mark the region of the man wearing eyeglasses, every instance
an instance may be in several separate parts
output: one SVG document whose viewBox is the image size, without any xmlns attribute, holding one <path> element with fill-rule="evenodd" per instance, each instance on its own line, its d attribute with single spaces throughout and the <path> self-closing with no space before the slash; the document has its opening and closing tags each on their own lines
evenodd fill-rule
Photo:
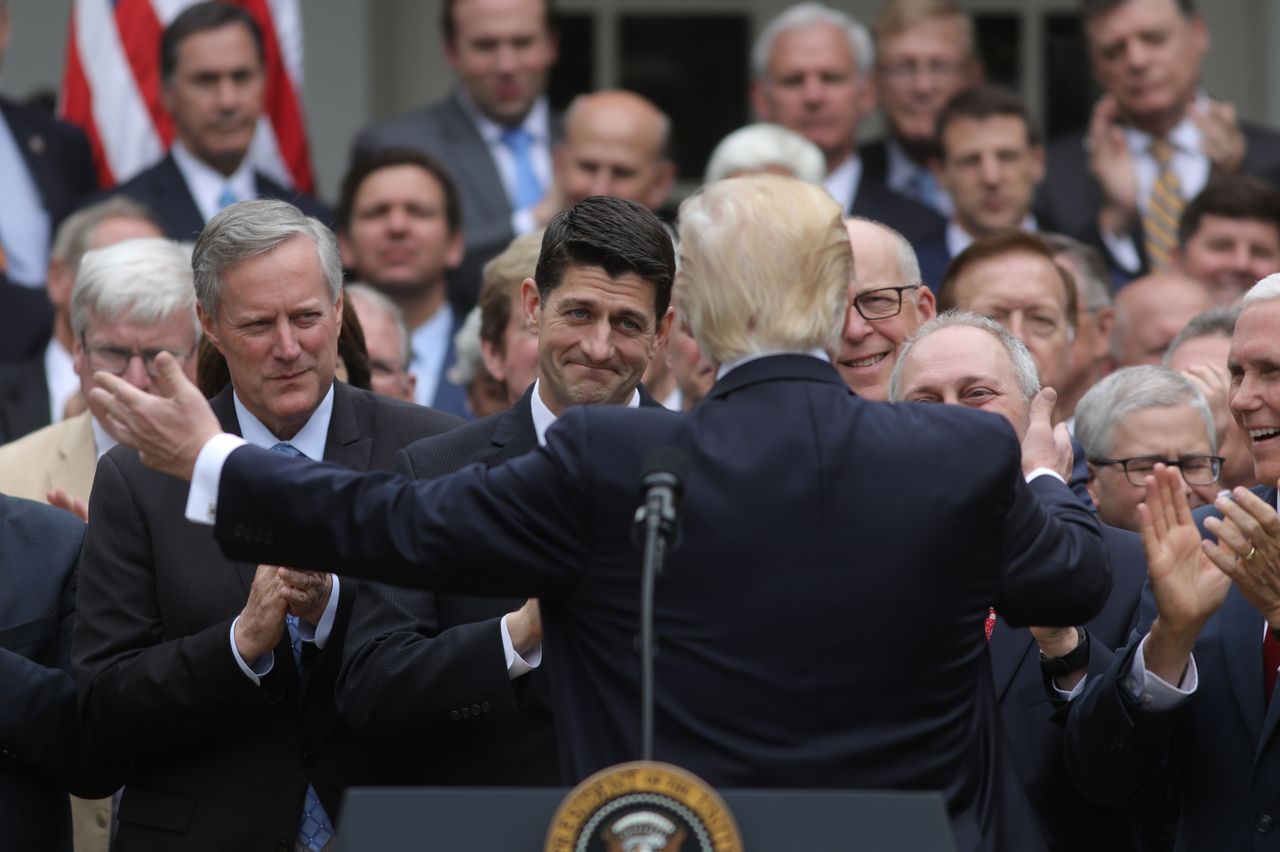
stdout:
<svg viewBox="0 0 1280 852">
<path fill-rule="evenodd" d="M 887 398 L 889 379 L 902 344 L 921 325 L 935 315 L 934 295 L 921 281 L 919 266 L 910 243 L 900 234 L 887 226 L 865 219 L 854 218 L 845 222 L 854 261 L 849 290 L 849 299 L 839 349 L 834 358 L 837 369 L 847 385 L 860 397 L 882 401 Z"/>
<path fill-rule="evenodd" d="M 1223 459 L 1217 455 L 1216 431 L 1212 413 L 1200 391 L 1185 377 L 1167 368 L 1145 365 L 1122 369 L 1104 378 L 1083 397 L 1076 410 L 1076 437 L 1084 448 L 1088 460 L 1090 493 L 1103 523 L 1135 531 L 1140 529 L 1138 506 L 1145 498 L 1145 481 L 1159 462 L 1180 469 L 1184 492 L 1192 508 L 1212 502 L 1220 489 L 1219 476 Z"/>
<path fill-rule="evenodd" d="M 73 357 L 81 395 L 88 401 L 95 371 L 111 372 L 143 390 L 151 390 L 155 355 L 168 350 L 183 364 L 186 375 L 194 377 L 194 351 L 199 338 L 189 252 L 178 244 L 161 238 L 140 238 L 126 241 L 85 253 L 70 301 L 70 324 L 73 335 Z M 37 501 L 83 507 L 89 496 L 98 459 L 117 443 L 99 424 L 100 413 L 91 406 L 86 412 L 33 432 L 0 448 L 0 492 Z"/>
</svg>

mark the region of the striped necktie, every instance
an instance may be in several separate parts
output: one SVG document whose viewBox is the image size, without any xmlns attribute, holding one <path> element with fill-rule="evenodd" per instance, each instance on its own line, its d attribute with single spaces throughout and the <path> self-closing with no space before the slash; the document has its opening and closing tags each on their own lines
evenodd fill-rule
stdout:
<svg viewBox="0 0 1280 852">
<path fill-rule="evenodd" d="M 312 784 L 308 784 L 299 828 L 298 839 L 299 845 L 313 852 L 319 852 L 333 836 L 334 832 L 332 823 Z M 295 666 L 301 671 L 301 656 L 303 641 L 300 634 L 297 615 L 287 614 L 286 621 Z M 279 442 L 271 447 L 270 451 L 296 458 L 306 456 L 289 442 Z"/>
<path fill-rule="evenodd" d="M 1172 165 L 1173 147 L 1166 140 L 1153 141 L 1150 151 L 1157 164 L 1157 172 L 1142 219 L 1146 252 L 1153 271 L 1165 271 L 1171 267 L 1173 254 L 1177 246 L 1178 227 L 1185 204 L 1177 175 Z"/>
</svg>

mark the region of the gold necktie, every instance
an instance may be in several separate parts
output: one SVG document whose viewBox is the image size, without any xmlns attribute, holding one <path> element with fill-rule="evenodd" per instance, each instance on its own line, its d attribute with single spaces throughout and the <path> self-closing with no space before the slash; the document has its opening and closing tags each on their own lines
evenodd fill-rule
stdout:
<svg viewBox="0 0 1280 852">
<path fill-rule="evenodd" d="M 1177 175 L 1172 166 L 1173 148 L 1167 141 L 1159 140 L 1152 143 L 1151 152 L 1156 161 L 1158 169 L 1142 219 L 1146 251 L 1151 269 L 1155 271 L 1165 271 L 1171 267 L 1173 254 L 1178 244 L 1177 236 L 1179 222 L 1185 205 Z"/>
</svg>

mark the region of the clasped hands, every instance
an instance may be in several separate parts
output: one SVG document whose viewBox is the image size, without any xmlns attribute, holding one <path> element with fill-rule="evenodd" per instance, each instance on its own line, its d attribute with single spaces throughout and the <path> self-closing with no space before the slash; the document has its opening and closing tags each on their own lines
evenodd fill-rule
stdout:
<svg viewBox="0 0 1280 852">
<path fill-rule="evenodd" d="M 316 572 L 271 565 L 258 565 L 248 598 L 235 627 L 235 641 L 237 650 L 244 661 L 252 661 L 276 647 L 284 633 L 286 614 L 292 614 L 314 626 L 319 623 L 328 604 L 332 589 L 332 576 L 326 572 Z"/>
</svg>

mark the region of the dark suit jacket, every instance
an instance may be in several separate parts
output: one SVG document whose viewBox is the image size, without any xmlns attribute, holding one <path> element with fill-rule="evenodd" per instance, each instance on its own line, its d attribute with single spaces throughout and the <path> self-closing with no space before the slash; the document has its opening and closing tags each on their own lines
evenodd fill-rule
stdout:
<svg viewBox="0 0 1280 852">
<path fill-rule="evenodd" d="M 1014 764 L 1054 850 L 1119 850 L 1132 848 L 1125 811 L 1094 806 L 1077 791 L 1070 780 L 1063 755 L 1064 703 L 1052 700 L 1039 663 L 1039 649 L 1029 630 L 1010 626 L 999 617 L 989 645 L 996 693 Z M 1146 560 L 1138 534 L 1101 525 L 1114 587 L 1102 612 L 1085 624 L 1090 640 L 1089 676 L 1097 678 L 1112 660 L 1109 650 L 1123 647 L 1137 622 L 1141 595 L 1146 576 Z"/>
<path fill-rule="evenodd" d="M 53 310 L 44 288 L 31 288 L 12 283 L 0 273 L 0 365 L 27 360 L 39 355 L 50 338 L 53 322 Z"/>
<path fill-rule="evenodd" d="M 945 218 L 929 207 L 897 193 L 890 189 L 884 181 L 868 175 L 864 170 L 849 212 L 851 215 L 876 220 L 900 232 L 915 248 L 944 237 L 946 224 Z"/>
<path fill-rule="evenodd" d="M 355 730 L 379 730 L 414 738 L 427 737 L 430 744 L 425 783 L 443 785 L 553 786 L 562 782 L 556 750 L 550 696 L 545 673 L 537 670 L 512 681 L 508 675 L 499 629 L 501 617 L 523 606 L 525 598 L 455 595 L 372 584 L 379 594 L 363 596 L 359 604 L 385 608 L 389 614 L 368 619 L 365 624 L 395 625 L 382 635 L 353 634 L 339 681 L 338 706 Z M 532 385 L 513 407 L 442 435 L 419 440 L 396 454 L 395 470 L 418 479 L 434 479 L 478 461 L 491 468 L 536 449 L 537 441 L 531 410 Z M 640 387 L 641 406 L 659 405 Z"/>
<path fill-rule="evenodd" d="M 34 502 L 0 495 L 0 826 L 0 851 L 71 852 L 72 841 L 68 791 L 93 798 L 111 794 L 120 780 L 80 728 L 76 715 L 76 689 L 70 673 L 71 637 L 75 614 L 75 567 L 85 526 L 70 513 Z"/>
<path fill-rule="evenodd" d="M 503 250 L 515 236 L 511 226 L 513 210 L 497 167 L 481 134 L 459 103 L 456 94 L 450 94 L 439 101 L 400 116 L 376 122 L 363 129 L 354 141 L 352 161 L 372 152 L 393 147 L 406 147 L 425 151 L 447 169 L 459 193 L 466 252 L 461 263 L 449 276 L 450 301 L 463 317 L 475 303 L 478 296 L 484 264 Z M 553 140 L 559 137 L 559 118 L 553 114 L 551 125 Z"/>
<path fill-rule="evenodd" d="M 95 199 L 121 194 L 137 200 L 148 208 L 169 238 L 184 241 L 194 241 L 206 224 L 181 172 L 171 154 L 167 154 L 159 162 Z M 255 173 L 256 187 L 259 197 L 283 200 L 295 205 L 307 215 L 315 217 L 331 228 L 334 224 L 333 212 L 319 201 L 303 193 L 283 186 L 261 173 Z"/>
<path fill-rule="evenodd" d="M 1082 792 L 1102 804 L 1124 804 L 1167 787 L 1180 810 L 1176 850 L 1280 850 L 1280 737 L 1280 689 L 1265 703 L 1262 658 L 1263 618 L 1233 586 L 1220 609 L 1209 619 L 1198 638 L 1193 652 L 1199 677 L 1197 693 L 1172 711 L 1152 712 L 1141 709 L 1121 686 L 1129 671 L 1136 648 L 1156 615 L 1154 599 L 1149 585 L 1144 589 L 1142 613 L 1131 643 L 1074 703 L 1069 717 L 1066 744 L 1067 762 Z M 1259 488 L 1254 491 L 1274 506 L 1276 490 Z M 1195 512 L 1198 524 L 1217 511 L 1210 505 Z"/>
<path fill-rule="evenodd" d="M 50 402 L 46 375 L 42 358 L 37 357 L 11 364 L 0 364 L 0 444 L 13 440 L 50 424 Z"/>
<path fill-rule="evenodd" d="M 1104 252 L 1114 270 L 1123 272 L 1125 278 L 1134 276 L 1132 272 L 1122 270 L 1103 243 L 1097 226 L 1097 214 L 1102 202 L 1102 190 L 1089 170 L 1088 155 L 1084 149 L 1084 132 L 1074 132 L 1053 142 L 1048 148 L 1046 178 L 1040 185 L 1037 194 L 1035 213 L 1041 231 L 1064 233 L 1094 245 Z M 1275 183 L 1280 179 L 1280 133 L 1242 121 L 1241 126 L 1247 145 L 1243 173 L 1258 176 Z M 1140 275 L 1149 272 L 1140 218 L 1130 235 L 1138 251 L 1141 263 Z"/>
<path fill-rule="evenodd" d="M 261 560 L 298 543 L 313 564 L 444 590 L 540 596 L 545 628 L 545 662 L 553 696 L 562 765 L 571 779 L 636 756 L 639 735 L 637 631 L 640 557 L 630 534 L 643 462 L 655 446 L 671 446 L 687 456 L 682 545 L 672 554 L 657 590 L 656 757 L 687 767 L 714 785 L 738 786 L 939 789 L 947 800 L 959 849 L 1000 849 L 1013 815 L 993 804 L 1003 799 L 995 700 L 981 625 L 992 602 L 1014 623 L 1075 623 L 1096 614 L 1111 586 L 1096 522 L 1069 491 L 1050 476 L 1024 482 L 1017 440 L 1006 422 L 985 413 L 944 406 L 892 406 L 856 399 L 830 364 L 804 356 L 781 355 L 748 362 L 728 374 L 690 414 L 589 405 L 568 411 L 548 433 L 548 445 L 491 470 L 477 464 L 428 483 L 375 475 L 359 479 L 329 465 L 280 465 L 272 454 L 249 447 L 234 450 L 221 472 L 216 534 L 229 552 Z M 920 494 L 929 495 L 931 534 L 918 534 Z"/>
<path fill-rule="evenodd" d="M 63 218 L 74 210 L 78 201 L 96 190 L 97 179 L 87 136 L 79 127 L 56 118 L 40 110 L 0 97 L 0 110 L 14 137 L 40 194 L 45 209 L 49 216 L 51 236 Z"/>
<path fill-rule="evenodd" d="M 342 789 L 351 784 L 406 783 L 422 761 L 405 743 L 356 738 L 342 722 L 334 705 L 333 692 L 359 582 L 342 581 L 335 625 L 322 651 L 305 645 L 301 677 L 294 665 L 287 630 L 276 647 L 273 670 L 257 686 L 240 670 L 230 646 L 231 624 L 244 605 L 257 565 L 229 563 L 219 551 L 208 529 L 185 522 L 186 484 L 142 466 L 135 452 L 118 446 L 101 459 L 90 501 L 91 523 L 83 552 L 73 659 L 83 717 L 93 733 L 133 761 L 119 810 L 119 827 L 113 850 L 261 850 L 293 847 L 308 782 L 314 786 L 331 818 L 338 819 Z M 325 454 L 332 462 L 361 470 L 389 466 L 393 452 L 415 438 L 451 429 L 457 419 L 337 383 Z M 238 430 L 229 388 L 213 400 L 225 429 Z M 301 559 L 276 564 L 308 565 Z"/>
<path fill-rule="evenodd" d="M 927 286 L 937 295 L 940 291 L 941 282 L 952 257 L 947 243 L 944 229 L 942 236 L 929 242 L 916 246 L 916 252 L 922 279 Z"/>
</svg>

